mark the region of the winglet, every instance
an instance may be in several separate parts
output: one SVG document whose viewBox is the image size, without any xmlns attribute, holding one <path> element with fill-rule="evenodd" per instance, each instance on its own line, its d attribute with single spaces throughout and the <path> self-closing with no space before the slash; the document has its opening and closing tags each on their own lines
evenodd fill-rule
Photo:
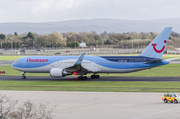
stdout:
<svg viewBox="0 0 180 119">
<path fill-rule="evenodd" d="M 76 65 L 81 65 L 82 61 L 84 57 L 85 53 L 82 53 L 81 55 L 75 64 Z"/>
</svg>

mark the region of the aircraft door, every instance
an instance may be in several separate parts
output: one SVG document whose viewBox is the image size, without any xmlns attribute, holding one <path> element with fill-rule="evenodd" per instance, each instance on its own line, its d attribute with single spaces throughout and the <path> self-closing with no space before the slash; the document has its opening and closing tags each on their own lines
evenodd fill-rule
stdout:
<svg viewBox="0 0 180 119">
<path fill-rule="evenodd" d="M 51 67 L 54 67 L 54 64 L 55 60 L 53 58 L 50 63 L 51 63 Z"/>
<path fill-rule="evenodd" d="M 129 66 L 131 66 L 132 68 L 134 60 L 135 59 L 130 59 L 129 62 Z"/>
<path fill-rule="evenodd" d="M 93 63 L 94 66 L 96 66 L 96 60 L 94 60 Z"/>
<path fill-rule="evenodd" d="M 27 59 L 22 59 L 22 66 L 25 66 L 26 60 Z"/>
</svg>

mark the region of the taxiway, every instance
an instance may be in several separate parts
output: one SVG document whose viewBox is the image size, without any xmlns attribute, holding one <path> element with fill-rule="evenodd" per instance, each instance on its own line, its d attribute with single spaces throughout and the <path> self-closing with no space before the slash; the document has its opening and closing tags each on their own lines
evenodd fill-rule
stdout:
<svg viewBox="0 0 180 119">
<path fill-rule="evenodd" d="M 151 118 L 156 119 L 170 119 L 168 118 L 178 119 L 180 116 L 180 104 L 168 103 L 164 103 L 162 100 L 162 94 L 164 93 L 142 93 L 120 92 L 73 92 L 51 91 L 2 91 L 1 89 L 0 94 L 5 94 L 6 96 L 10 96 L 12 100 L 18 100 L 19 103 L 22 103 L 28 100 L 33 101 L 34 104 L 38 104 L 44 102 L 48 102 L 52 105 L 57 105 L 57 106 L 53 113 L 55 115 L 54 119 L 147 119 Z"/>
<path fill-rule="evenodd" d="M 93 79 L 89 78 L 86 80 L 81 80 L 84 81 L 154 81 L 152 82 L 156 81 L 160 82 L 158 81 L 173 82 L 180 82 L 180 77 L 102 77 L 98 79 Z M 48 77 L 42 76 L 44 77 L 40 76 L 28 76 L 26 77 L 28 78 L 24 79 L 23 80 L 21 76 L 0 76 L 0 80 L 4 80 L 19 81 L 78 81 L 77 77 L 72 77 L 56 78 L 51 78 L 50 76 Z"/>
</svg>

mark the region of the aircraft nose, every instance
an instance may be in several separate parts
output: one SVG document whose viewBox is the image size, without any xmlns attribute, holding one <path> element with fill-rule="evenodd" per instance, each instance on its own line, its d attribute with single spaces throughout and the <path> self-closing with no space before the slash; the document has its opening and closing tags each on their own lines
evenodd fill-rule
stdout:
<svg viewBox="0 0 180 119">
<path fill-rule="evenodd" d="M 15 66 L 16 68 L 17 62 L 18 61 L 16 61 L 12 63 L 11 66 L 12 67 L 14 68 Z"/>
<path fill-rule="evenodd" d="M 13 63 L 12 62 L 11 67 L 14 67 L 15 65 L 15 63 Z"/>
</svg>

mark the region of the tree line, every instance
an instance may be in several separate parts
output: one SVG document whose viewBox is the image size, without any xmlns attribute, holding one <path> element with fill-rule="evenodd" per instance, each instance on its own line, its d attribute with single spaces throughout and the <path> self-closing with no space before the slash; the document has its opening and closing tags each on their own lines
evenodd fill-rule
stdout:
<svg viewBox="0 0 180 119">
<path fill-rule="evenodd" d="M 124 48 L 131 48 L 133 43 L 134 48 L 147 46 L 158 34 L 158 33 L 149 32 L 149 33 L 142 32 L 140 33 L 135 32 L 119 33 L 107 33 L 106 31 L 100 34 L 98 34 L 94 31 L 90 32 L 80 32 L 82 33 L 74 32 L 61 33 L 59 32 L 54 32 L 50 34 L 43 34 L 43 35 L 35 33 L 30 32 L 19 35 L 16 31 L 14 34 L 5 34 L 1 33 L 0 36 L 0 43 L 2 44 L 2 48 L 5 49 L 10 49 L 11 47 L 16 48 L 21 48 L 25 47 L 30 48 L 35 48 L 54 47 L 71 47 L 71 48 L 75 47 L 79 47 L 79 42 L 85 42 L 87 46 L 97 47 L 95 46 L 101 47 L 108 46 Z M 176 32 L 172 31 L 170 36 L 170 40 L 169 45 L 173 46 L 174 47 L 180 47 L 180 34 Z"/>
</svg>

